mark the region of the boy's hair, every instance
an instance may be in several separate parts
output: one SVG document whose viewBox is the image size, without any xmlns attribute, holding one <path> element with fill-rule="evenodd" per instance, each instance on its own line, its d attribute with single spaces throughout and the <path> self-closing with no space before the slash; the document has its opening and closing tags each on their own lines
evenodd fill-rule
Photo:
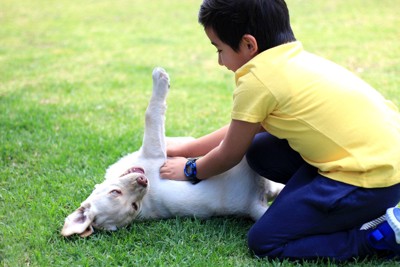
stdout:
<svg viewBox="0 0 400 267">
<path fill-rule="evenodd" d="M 206 28 L 211 27 L 217 35 L 221 41 L 230 46 L 234 51 L 238 51 L 241 39 L 246 34 L 250 34 L 256 38 L 258 46 L 258 52 L 262 52 L 270 48 L 286 43 L 291 42 L 296 40 L 290 25 L 289 11 L 284 0 L 204 0 L 200 8 L 199 15 L 199 23 Z"/>
</svg>

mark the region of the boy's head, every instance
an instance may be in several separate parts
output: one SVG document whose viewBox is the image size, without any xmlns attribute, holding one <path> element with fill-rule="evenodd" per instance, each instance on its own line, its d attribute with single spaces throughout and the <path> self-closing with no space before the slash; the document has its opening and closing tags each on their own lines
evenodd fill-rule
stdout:
<svg viewBox="0 0 400 267">
<path fill-rule="evenodd" d="M 230 46 L 234 51 L 238 51 L 242 37 L 246 34 L 252 35 L 257 41 L 259 53 L 276 46 L 296 40 L 290 25 L 289 13 L 286 4 L 283 0 L 204 0 L 200 8 L 199 15 L 199 23 L 206 28 L 211 28 L 218 36 L 220 40 Z"/>
</svg>

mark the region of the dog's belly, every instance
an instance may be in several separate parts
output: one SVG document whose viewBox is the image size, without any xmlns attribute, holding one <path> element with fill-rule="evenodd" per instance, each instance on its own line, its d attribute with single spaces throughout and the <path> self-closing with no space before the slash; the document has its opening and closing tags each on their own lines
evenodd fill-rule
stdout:
<svg viewBox="0 0 400 267">
<path fill-rule="evenodd" d="M 152 172 L 149 178 L 150 182 L 150 189 L 148 195 L 144 197 L 141 215 L 141 219 L 147 219 L 168 218 L 178 216 L 193 216 L 203 218 L 214 216 L 232 215 L 239 216 L 249 216 L 249 211 L 250 207 L 258 206 L 263 207 L 262 198 L 263 191 L 260 187 L 260 177 L 254 174 L 248 167 L 246 162 L 242 161 L 240 164 L 227 172 L 194 185 L 189 182 L 166 180 L 160 178 L 157 174 Z"/>
</svg>

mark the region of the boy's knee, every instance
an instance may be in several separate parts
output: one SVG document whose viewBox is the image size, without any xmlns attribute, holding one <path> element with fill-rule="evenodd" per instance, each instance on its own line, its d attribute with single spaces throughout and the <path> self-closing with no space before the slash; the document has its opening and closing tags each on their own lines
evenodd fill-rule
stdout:
<svg viewBox="0 0 400 267">
<path fill-rule="evenodd" d="M 256 256 L 261 257 L 262 257 L 259 252 L 260 252 L 259 245 L 259 243 L 257 239 L 255 234 L 250 230 L 248 234 L 248 240 L 247 238 L 248 244 L 248 246 L 251 252 L 255 254 Z"/>
<path fill-rule="evenodd" d="M 269 254 L 274 250 L 275 246 L 274 242 L 271 241 L 273 240 L 268 240 L 268 239 L 266 234 L 264 230 L 262 233 L 254 227 L 252 227 L 248 233 L 248 246 L 251 252 L 252 252 L 258 257 L 263 258 L 261 257 L 272 256 L 274 256 Z"/>
</svg>

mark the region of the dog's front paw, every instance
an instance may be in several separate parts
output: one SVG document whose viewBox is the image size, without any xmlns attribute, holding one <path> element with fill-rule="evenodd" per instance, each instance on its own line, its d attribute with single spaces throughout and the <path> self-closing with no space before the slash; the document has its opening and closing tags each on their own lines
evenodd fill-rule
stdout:
<svg viewBox="0 0 400 267">
<path fill-rule="evenodd" d="M 167 93 L 170 86 L 170 82 L 168 73 L 162 68 L 158 67 L 153 70 L 152 76 L 153 78 L 153 94 L 157 95 L 159 97 L 165 98 Z"/>
</svg>

